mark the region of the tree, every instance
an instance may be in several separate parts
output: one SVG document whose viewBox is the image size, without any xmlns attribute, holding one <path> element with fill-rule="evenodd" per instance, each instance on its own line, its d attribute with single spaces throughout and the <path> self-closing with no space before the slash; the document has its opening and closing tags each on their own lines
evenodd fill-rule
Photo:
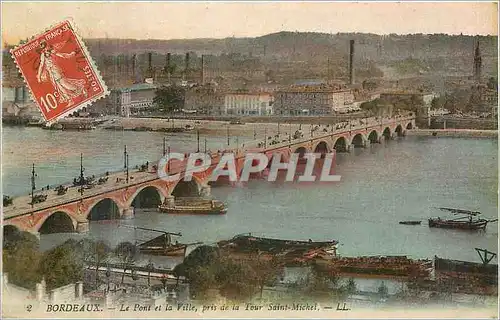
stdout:
<svg viewBox="0 0 500 320">
<path fill-rule="evenodd" d="M 214 269 L 212 266 L 199 266 L 189 270 L 187 277 L 190 282 L 190 289 L 194 295 L 198 300 L 208 300 L 207 292 L 211 289 L 217 287 Z"/>
<path fill-rule="evenodd" d="M 349 278 L 349 279 L 346 285 L 345 286 L 345 290 L 347 294 L 353 294 L 357 292 L 356 282 L 355 282 L 353 278 Z"/>
<path fill-rule="evenodd" d="M 282 273 L 284 267 L 284 263 L 279 258 L 274 256 L 269 260 L 265 260 L 258 256 L 251 260 L 251 265 L 253 269 L 256 273 L 256 279 L 260 292 L 260 298 L 262 299 L 264 287 L 267 286 L 273 286 L 278 280 Z"/>
<path fill-rule="evenodd" d="M 382 282 L 378 288 L 377 292 L 382 298 L 386 298 L 388 295 L 388 288 L 383 281 Z"/>
<path fill-rule="evenodd" d="M 167 111 L 171 112 L 182 109 L 184 107 L 186 90 L 182 87 L 178 86 L 162 86 L 156 90 L 155 95 L 153 101 L 158 107 Z"/>
<path fill-rule="evenodd" d="M 123 271 L 122 275 L 121 284 L 123 285 L 124 281 L 125 273 L 127 269 L 135 260 L 136 255 L 138 250 L 137 249 L 136 245 L 133 244 L 129 242 L 121 242 L 115 249 L 115 254 L 121 258 L 123 263 Z"/>
<path fill-rule="evenodd" d="M 255 271 L 248 263 L 244 263 L 240 261 L 236 261 L 229 258 L 222 258 L 219 263 L 215 271 L 216 272 L 215 276 L 221 295 L 233 301 L 246 301 L 254 296 L 258 289 L 258 279 Z"/>
<path fill-rule="evenodd" d="M 75 250 L 74 240 L 71 240 L 44 253 L 40 263 L 40 273 L 44 276 L 48 290 L 56 288 L 80 281 L 83 276 L 84 265 L 83 260 L 79 258 L 80 253 Z"/>
<path fill-rule="evenodd" d="M 154 265 L 152 261 L 150 260 L 147 265 L 146 268 L 147 266 L 148 272 L 148 287 L 150 287 L 150 279 L 151 273 L 154 269 Z"/>
<path fill-rule="evenodd" d="M 431 109 L 435 110 L 443 108 L 446 100 L 444 96 L 440 96 L 438 97 L 434 97 L 432 101 L 431 102 Z"/>
<path fill-rule="evenodd" d="M 219 252 L 217 248 L 210 246 L 204 245 L 196 248 L 185 258 L 182 264 L 178 265 L 174 268 L 174 273 L 177 277 L 182 276 L 188 277 L 190 270 L 201 266 L 205 267 L 217 262 L 219 259 Z"/>
<path fill-rule="evenodd" d="M 488 89 L 493 90 L 499 91 L 498 90 L 498 83 L 496 78 L 492 77 L 490 77 L 487 84 Z"/>
<path fill-rule="evenodd" d="M 105 242 L 101 241 L 96 241 L 86 238 L 78 241 L 71 239 L 65 242 L 63 245 L 70 248 L 74 252 L 75 258 L 80 263 L 84 265 L 89 264 L 95 264 L 95 287 L 98 288 L 98 282 L 99 278 L 98 274 L 99 268 L 101 264 L 108 256 L 111 251 L 111 249 Z"/>
<path fill-rule="evenodd" d="M 4 226 L 3 253 L 2 252 L 3 263 L 3 272 L 7 273 L 9 277 L 9 282 L 19 286 L 31 289 L 34 289 L 37 283 L 41 282 L 42 276 L 38 267 L 41 258 L 41 254 L 39 251 L 39 241 L 35 236 L 27 232 L 21 232 L 17 230 L 7 233 Z"/>
</svg>

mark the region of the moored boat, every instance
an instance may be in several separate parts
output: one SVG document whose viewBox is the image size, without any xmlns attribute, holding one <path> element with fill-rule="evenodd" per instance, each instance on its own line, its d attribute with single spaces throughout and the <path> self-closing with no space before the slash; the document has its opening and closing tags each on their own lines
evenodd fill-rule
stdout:
<svg viewBox="0 0 500 320">
<path fill-rule="evenodd" d="M 178 241 L 172 242 L 172 236 L 183 236 L 179 233 L 169 232 L 147 228 L 138 227 L 122 226 L 127 228 L 131 228 L 135 230 L 142 230 L 151 232 L 162 233 L 160 235 L 137 245 L 140 252 L 144 254 L 162 256 L 172 256 L 176 257 L 185 256 L 186 251 L 188 246 L 193 244 L 187 244 L 179 243 Z M 193 243 L 198 244 L 200 243 Z"/>
<path fill-rule="evenodd" d="M 184 199 L 176 199 L 172 202 L 167 202 L 167 201 L 158 207 L 159 211 L 164 213 L 173 214 L 187 214 L 210 215 L 221 215 L 227 213 L 227 206 L 223 202 L 215 200 L 205 199 Z"/>
<path fill-rule="evenodd" d="M 421 221 L 400 221 L 399 224 L 406 225 L 420 225 L 421 223 Z"/>
<path fill-rule="evenodd" d="M 451 212 L 454 214 L 460 214 L 464 216 L 452 219 L 442 219 L 441 217 L 428 219 L 428 223 L 429 227 L 442 228 L 450 229 L 471 230 L 484 230 L 489 222 L 494 222 L 499 219 L 489 220 L 477 217 L 481 214 L 481 212 L 450 208 L 439 208 L 440 210 L 445 211 Z"/>
<path fill-rule="evenodd" d="M 489 221 L 485 219 L 480 219 L 464 221 L 460 221 L 453 219 L 449 220 L 445 220 L 438 217 L 439 218 L 432 218 L 428 219 L 429 227 L 442 228 L 451 229 L 474 230 L 478 230 L 485 229 Z"/>
<path fill-rule="evenodd" d="M 178 243 L 172 244 L 171 241 L 170 233 L 166 233 L 161 235 L 143 243 L 138 245 L 140 252 L 145 254 L 165 256 L 184 256 L 188 245 L 186 244 L 180 244 Z"/>
<path fill-rule="evenodd" d="M 269 238 L 257 237 L 253 236 L 250 234 L 244 234 L 242 235 L 238 235 L 229 240 L 219 241 L 218 244 L 219 248 L 233 252 L 250 254 L 255 253 L 285 256 L 283 257 L 292 259 L 301 258 L 307 258 L 310 256 L 324 255 L 336 256 L 338 241 L 334 240 L 328 241 L 312 241 L 286 240 Z"/>
</svg>

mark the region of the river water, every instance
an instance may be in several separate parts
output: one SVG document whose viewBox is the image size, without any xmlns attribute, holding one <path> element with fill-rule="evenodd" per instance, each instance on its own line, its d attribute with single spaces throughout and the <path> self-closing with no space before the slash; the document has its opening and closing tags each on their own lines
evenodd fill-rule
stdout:
<svg viewBox="0 0 500 320">
<path fill-rule="evenodd" d="M 200 241 L 210 243 L 242 233 L 278 238 L 325 240 L 335 239 L 340 242 L 339 253 L 346 256 L 361 255 L 407 255 L 414 258 L 431 258 L 435 255 L 446 258 L 475 261 L 480 261 L 474 248 L 483 248 L 495 252 L 498 248 L 498 229 L 496 223 L 489 224 L 485 232 L 469 232 L 428 228 L 426 219 L 433 216 L 447 216 L 433 207 L 455 207 L 482 211 L 485 218 L 497 217 L 498 141 L 490 139 L 414 137 L 406 137 L 364 149 L 356 149 L 351 154 L 338 154 L 336 173 L 342 176 L 342 182 L 326 185 L 274 184 L 263 181 L 254 181 L 243 187 L 212 187 L 213 196 L 228 203 L 229 212 L 222 216 L 173 216 L 145 210 L 137 213 L 135 219 L 129 221 L 91 222 L 89 237 L 105 239 L 111 246 L 123 241 L 145 240 L 154 236 L 118 226 L 126 224 L 183 233 L 182 242 Z M 162 152 L 163 133 L 145 132 L 125 132 L 98 130 L 83 132 L 48 131 L 37 128 L 3 127 L 3 192 L 10 195 L 27 194 L 30 189 L 31 163 L 36 163 L 38 187 L 66 182 L 79 175 L 80 153 L 84 153 L 84 166 L 88 175 L 121 169 L 123 165 L 123 147 L 126 142 L 131 165 L 158 158 Z M 173 151 L 196 151 L 196 136 L 189 134 L 166 135 Z M 69 237 L 83 237 L 84 235 L 54 235 L 42 235 L 42 247 L 49 247 Z M 223 149 L 227 144 L 226 137 L 209 137 L 207 143 L 209 149 Z M 400 220 L 424 220 L 421 226 L 398 225 Z M 231 145 L 237 138 L 231 137 Z M 242 143 L 246 138 L 238 137 Z"/>
</svg>

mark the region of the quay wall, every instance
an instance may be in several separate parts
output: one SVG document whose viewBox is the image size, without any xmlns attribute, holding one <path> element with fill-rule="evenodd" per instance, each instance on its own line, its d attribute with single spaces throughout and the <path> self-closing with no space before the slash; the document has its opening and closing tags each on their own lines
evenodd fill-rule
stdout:
<svg viewBox="0 0 500 320">
<path fill-rule="evenodd" d="M 407 130 L 407 136 L 424 136 L 447 137 L 454 137 L 459 138 L 464 137 L 483 138 L 498 139 L 498 130 L 485 130 L 463 129 L 414 129 L 412 130 Z"/>
</svg>

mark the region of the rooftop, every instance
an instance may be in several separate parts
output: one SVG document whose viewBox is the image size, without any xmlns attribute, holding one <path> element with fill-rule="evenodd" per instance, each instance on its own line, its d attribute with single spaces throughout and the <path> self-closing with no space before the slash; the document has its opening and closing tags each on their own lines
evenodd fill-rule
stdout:
<svg viewBox="0 0 500 320">
<path fill-rule="evenodd" d="M 431 92 L 425 91 L 421 91 L 403 90 L 398 90 L 394 91 L 391 91 L 381 92 L 382 96 L 383 94 L 392 95 L 427 95 L 434 94 Z"/>
<path fill-rule="evenodd" d="M 269 92 L 259 91 L 254 91 L 250 92 L 242 91 L 230 91 L 232 92 L 227 92 L 226 95 L 256 95 L 261 96 L 266 95 L 271 95 L 273 94 Z"/>
<path fill-rule="evenodd" d="M 154 84 L 144 83 L 137 83 L 139 84 L 134 84 L 130 86 L 126 87 L 118 88 L 114 90 L 125 92 L 123 91 L 133 91 L 152 90 L 157 89 L 158 86 Z"/>
</svg>

